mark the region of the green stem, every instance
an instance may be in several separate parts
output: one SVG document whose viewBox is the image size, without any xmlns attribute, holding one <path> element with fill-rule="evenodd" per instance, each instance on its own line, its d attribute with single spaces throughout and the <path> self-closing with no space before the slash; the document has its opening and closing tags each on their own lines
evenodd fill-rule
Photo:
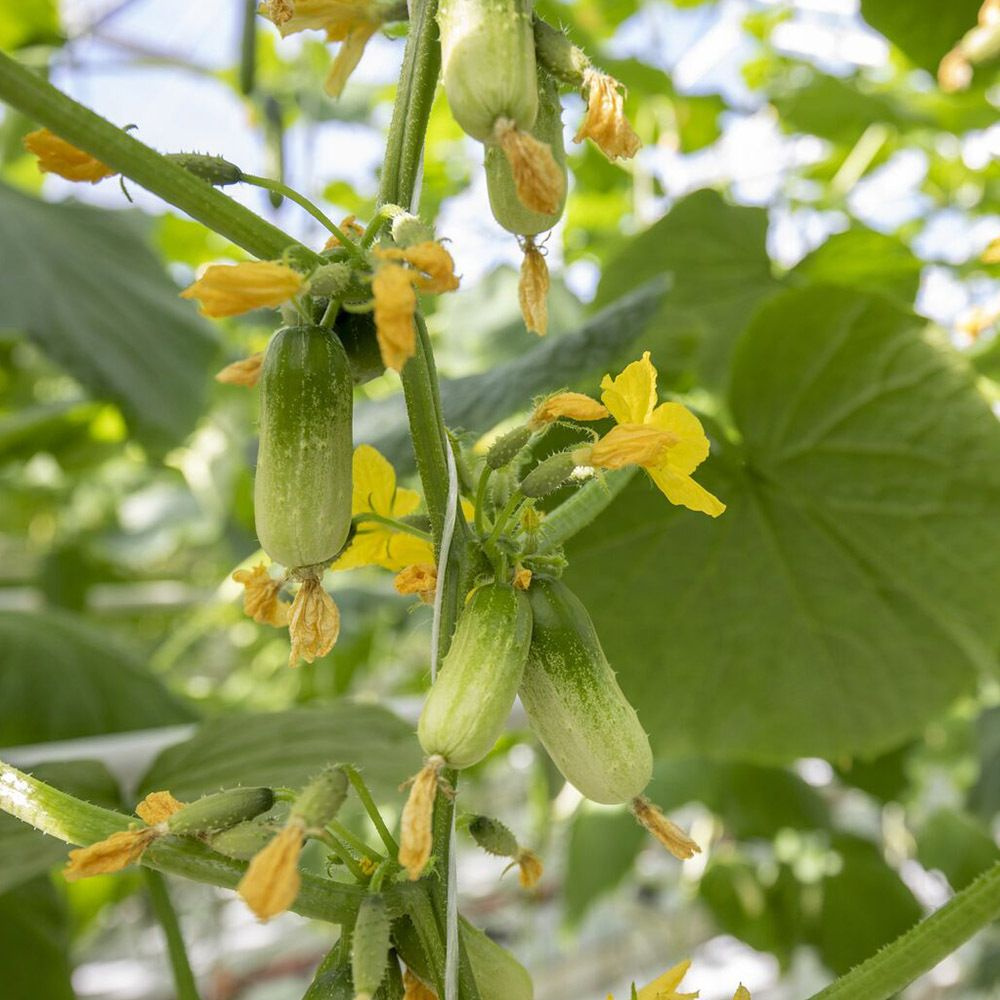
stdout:
<svg viewBox="0 0 1000 1000">
<path fill-rule="evenodd" d="M 180 166 L 166 159 L 131 135 L 67 96 L 5 54 L 0 51 L 0 99 L 174 206 L 260 259 L 278 259 L 290 248 L 294 248 L 297 260 L 308 266 L 320 265 L 324 260 L 290 236 Z"/>
<path fill-rule="evenodd" d="M 85 846 L 107 838 L 113 833 L 126 830 L 138 821 L 132 818 L 78 799 L 0 761 L 0 809 L 38 829 L 69 844 Z M 203 844 L 190 838 L 167 837 L 153 843 L 142 855 L 142 864 L 163 872 L 226 888 L 235 888 L 246 871 L 247 863 L 228 858 L 213 851 Z M 353 921 L 364 889 L 303 873 L 301 890 L 291 909 L 305 916 L 338 924 Z"/>
<path fill-rule="evenodd" d="M 430 534 L 416 527 L 389 517 L 372 512 L 367 512 L 356 516 L 352 519 L 357 523 L 371 522 L 385 525 L 396 531 L 403 532 L 424 540 L 430 540 Z"/>
<path fill-rule="evenodd" d="M 885 1000 L 893 996 L 918 977 L 931 969 L 981 929 L 1000 917 L 1000 862 L 998 862 L 938 910 L 863 963 L 815 995 L 809 1000 Z"/>
<path fill-rule="evenodd" d="M 257 53 L 256 49 L 257 29 L 257 0 L 244 0 L 243 16 L 240 45 L 240 90 L 243 95 L 248 96 L 252 94 L 255 84 Z"/>
<path fill-rule="evenodd" d="M 244 182 L 281 195 L 296 203 L 333 234 L 341 245 L 355 260 L 364 261 L 365 255 L 349 237 L 320 209 L 314 203 L 294 189 L 279 180 L 243 173 L 240 179 Z"/>
<path fill-rule="evenodd" d="M 493 471 L 489 465 L 485 464 L 479 480 L 476 493 L 474 523 L 477 535 L 481 537 L 486 535 L 485 510 L 489 480 Z"/>
<path fill-rule="evenodd" d="M 367 885 L 369 878 L 351 853 L 347 846 L 329 829 L 325 829 L 316 836 L 326 847 L 332 851 L 351 873 L 358 882 Z"/>
<path fill-rule="evenodd" d="M 200 1000 L 196 982 L 189 961 L 180 925 L 163 876 L 158 872 L 145 868 L 143 873 L 151 905 L 164 933 L 174 979 L 177 1000 Z"/>
<path fill-rule="evenodd" d="M 391 858 L 397 858 L 399 847 L 384 821 L 365 782 L 357 769 L 346 764 L 343 769 L 363 806 L 376 829 Z"/>
<path fill-rule="evenodd" d="M 561 545 L 596 519 L 629 484 L 637 472 L 635 467 L 605 473 L 585 484 L 547 515 L 540 528 L 537 549 L 538 553 L 549 551 Z"/>
<path fill-rule="evenodd" d="M 486 549 L 492 549 L 495 545 L 511 516 L 517 508 L 525 499 L 524 495 L 518 490 L 514 490 L 497 517 L 491 532 L 486 541 Z"/>
<path fill-rule="evenodd" d="M 392 117 L 389 129 L 378 199 L 379 205 L 392 204 L 411 209 L 423 155 L 424 140 L 435 93 L 441 58 L 436 20 L 437 0 L 413 0 L 410 11 L 410 25 Z"/>
<path fill-rule="evenodd" d="M 330 831 L 354 849 L 359 854 L 367 858 L 374 863 L 378 864 L 385 860 L 382 855 L 337 820 L 330 820 L 327 825 Z"/>
</svg>

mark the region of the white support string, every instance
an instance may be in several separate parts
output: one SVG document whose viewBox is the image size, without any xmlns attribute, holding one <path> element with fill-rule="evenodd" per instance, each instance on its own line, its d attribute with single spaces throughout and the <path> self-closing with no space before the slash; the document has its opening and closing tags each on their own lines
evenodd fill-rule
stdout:
<svg viewBox="0 0 1000 1000">
<path fill-rule="evenodd" d="M 457 518 L 459 485 L 456 464 L 450 441 L 445 431 L 445 446 L 448 475 L 448 489 L 438 561 L 438 572 L 434 603 L 431 639 L 431 671 L 432 683 L 436 677 L 440 645 L 440 626 L 444 591 L 450 550 Z M 446 915 L 445 956 L 445 990 L 443 1000 L 458 1000 L 458 976 L 459 960 L 456 857 L 455 844 L 455 818 L 453 809 L 449 834 L 448 853 L 448 883 Z"/>
</svg>

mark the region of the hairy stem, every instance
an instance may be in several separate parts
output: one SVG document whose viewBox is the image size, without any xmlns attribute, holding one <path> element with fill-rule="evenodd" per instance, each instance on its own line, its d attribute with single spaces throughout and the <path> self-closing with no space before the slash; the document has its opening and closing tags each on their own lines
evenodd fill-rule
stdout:
<svg viewBox="0 0 1000 1000">
<path fill-rule="evenodd" d="M 261 259 L 277 259 L 291 247 L 299 261 L 312 266 L 322 262 L 322 258 L 282 231 L 177 164 L 170 161 L 137 139 L 66 95 L 0 51 L 0 99 L 50 130 L 234 243 Z"/>
<path fill-rule="evenodd" d="M 164 933 L 174 981 L 177 1000 L 200 1000 L 196 982 L 189 961 L 180 925 L 164 879 L 159 872 L 146 868 L 143 873 L 151 905 Z"/>
<path fill-rule="evenodd" d="M 938 910 L 863 963 L 809 999 L 812 1000 L 887 1000 L 919 976 L 928 971 L 985 926 L 1000 917 L 1000 862 L 998 862 Z"/>
</svg>

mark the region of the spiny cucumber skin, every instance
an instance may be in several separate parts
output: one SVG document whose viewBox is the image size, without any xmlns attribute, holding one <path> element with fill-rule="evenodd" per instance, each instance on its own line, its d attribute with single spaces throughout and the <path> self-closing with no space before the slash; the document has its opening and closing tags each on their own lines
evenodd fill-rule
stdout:
<svg viewBox="0 0 1000 1000">
<path fill-rule="evenodd" d="M 442 56 L 442 80 L 452 115 L 466 133 L 481 142 L 491 143 L 495 124 L 499 118 L 511 119 L 520 129 L 531 130 L 538 112 L 536 68 L 532 22 L 532 0 L 441 0 L 438 11 Z"/>
<path fill-rule="evenodd" d="M 170 832 L 179 835 L 205 834 L 225 830 L 271 809 L 274 803 L 274 792 L 268 787 L 246 787 L 229 789 L 206 795 L 171 815 L 166 822 Z"/>
<path fill-rule="evenodd" d="M 636 713 L 624 695 L 603 652 L 594 626 L 582 602 L 560 581 L 535 578 L 529 592 L 533 621 L 532 639 L 519 694 L 533 730 L 565 778 L 590 800 L 606 804 L 626 803 L 644 790 L 652 775 L 652 755 L 649 742 Z"/>
<path fill-rule="evenodd" d="M 272 560 L 291 569 L 328 563 L 344 546 L 351 524 L 351 485 L 353 392 L 351 370 L 343 345 L 332 333 L 320 327 L 298 326 L 279 329 L 266 350 L 260 385 L 260 441 L 254 494 L 256 529 L 262 547 Z"/>
<path fill-rule="evenodd" d="M 371 894 L 362 899 L 352 937 L 351 964 L 355 996 L 374 996 L 386 973 L 388 966 L 388 951 L 390 944 L 391 921 L 381 895 Z"/>
<path fill-rule="evenodd" d="M 562 216 L 566 194 L 566 160 L 559 95 L 555 79 L 543 70 L 538 70 L 538 114 L 531 134 L 540 141 L 550 146 L 555 160 L 563 175 L 563 196 L 557 210 L 551 214 L 537 212 L 527 208 L 519 198 L 508 158 L 498 146 L 487 146 L 485 156 L 485 172 L 492 215 L 502 227 L 515 235 L 532 236 L 551 230 Z"/>
<path fill-rule="evenodd" d="M 425 703 L 418 725 L 418 737 L 425 754 L 443 756 L 449 766 L 460 769 L 476 764 L 491 750 L 503 730 L 522 677 L 531 634 L 531 613 L 525 594 L 506 584 L 493 583 L 477 589 L 462 611 L 451 645 Z"/>
</svg>

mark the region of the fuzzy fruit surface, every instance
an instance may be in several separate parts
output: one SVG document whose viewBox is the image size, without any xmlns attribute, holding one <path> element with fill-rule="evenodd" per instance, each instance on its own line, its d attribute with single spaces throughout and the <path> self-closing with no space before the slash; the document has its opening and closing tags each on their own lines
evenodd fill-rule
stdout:
<svg viewBox="0 0 1000 1000">
<path fill-rule="evenodd" d="M 452 115 L 466 133 L 481 142 L 490 143 L 498 118 L 510 119 L 521 129 L 530 130 L 535 122 L 538 110 L 537 88 L 531 0 L 441 0 L 438 11 L 442 56 L 442 80 Z"/>
<path fill-rule="evenodd" d="M 279 329 L 267 347 L 260 383 L 260 441 L 254 495 L 256 529 L 261 545 L 271 559 L 291 569 L 324 563 L 336 556 L 346 541 L 351 523 L 351 486 L 353 389 L 351 371 L 345 349 L 335 336 L 321 327 L 298 326 Z"/>
<path fill-rule="evenodd" d="M 603 651 L 589 614 L 576 596 L 559 580 L 535 579 L 528 591 L 533 620 L 531 645 L 519 693 L 532 728 L 565 778 L 586 797 L 600 803 L 615 804 L 629 801 L 645 789 L 652 775 L 652 755 L 649 742 L 635 711 L 621 689 Z"/>
<path fill-rule="evenodd" d="M 507 584 L 493 583 L 477 589 L 462 611 L 450 647 L 425 703 L 418 725 L 418 738 L 427 755 L 442 755 L 449 766 L 461 769 L 476 763 L 488 753 L 502 732 L 523 674 L 531 633 L 531 611 L 526 595 Z"/>
<path fill-rule="evenodd" d="M 556 81 L 549 73 L 538 69 L 538 113 L 534 127 L 530 130 L 533 137 L 550 146 L 556 163 L 563 174 L 563 196 L 556 212 L 551 214 L 534 211 L 526 207 L 518 196 L 513 173 L 507 157 L 498 146 L 487 146 L 485 156 L 485 172 L 491 210 L 496 220 L 504 229 L 516 235 L 531 236 L 546 232 L 557 224 L 563 212 L 566 194 L 566 160 L 560 102 Z"/>
</svg>

